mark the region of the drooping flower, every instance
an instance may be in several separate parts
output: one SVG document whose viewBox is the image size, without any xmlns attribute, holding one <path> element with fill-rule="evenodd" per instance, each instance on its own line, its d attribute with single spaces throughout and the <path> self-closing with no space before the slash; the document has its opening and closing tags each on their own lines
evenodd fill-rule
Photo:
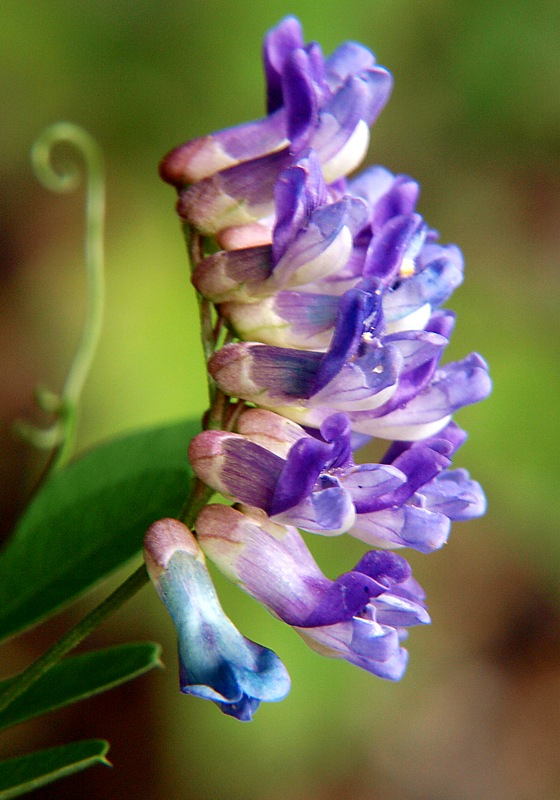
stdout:
<svg viewBox="0 0 560 800">
<path fill-rule="evenodd" d="M 431 621 L 424 607 L 424 593 L 411 575 L 410 566 L 403 558 L 393 553 L 377 551 L 366 553 L 352 570 L 331 581 L 324 576 L 295 528 L 276 524 L 256 509 L 243 508 L 243 512 L 221 505 L 211 505 L 202 510 L 196 522 L 197 535 L 206 554 L 227 576 L 286 623 L 294 627 L 313 648 L 325 655 L 342 658 L 381 677 L 399 681 L 407 664 L 407 652 L 399 645 L 406 628 Z"/>
<path fill-rule="evenodd" d="M 279 701 L 288 694 L 290 686 L 289 677 L 281 661 L 272 651 L 242 636 L 222 610 L 205 563 L 204 556 L 190 530 L 177 520 L 165 519 L 155 523 L 149 528 L 144 541 L 144 556 L 150 578 L 173 620 L 177 631 L 180 668 L 180 686 L 182 692 L 214 701 L 223 712 L 242 720 L 250 720 L 262 701 Z"/>
</svg>

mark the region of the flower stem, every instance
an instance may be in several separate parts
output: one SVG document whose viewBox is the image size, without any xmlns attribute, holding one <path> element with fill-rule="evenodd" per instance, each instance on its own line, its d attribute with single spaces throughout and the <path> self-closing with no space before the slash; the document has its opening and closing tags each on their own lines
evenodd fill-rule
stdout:
<svg viewBox="0 0 560 800">
<path fill-rule="evenodd" d="M 45 673 L 54 666 L 70 651 L 78 645 L 107 618 L 117 610 L 149 581 L 148 575 L 144 563 L 133 574 L 99 605 L 32 664 L 17 676 L 6 690 L 0 694 L 0 712 L 11 704 Z"/>
</svg>

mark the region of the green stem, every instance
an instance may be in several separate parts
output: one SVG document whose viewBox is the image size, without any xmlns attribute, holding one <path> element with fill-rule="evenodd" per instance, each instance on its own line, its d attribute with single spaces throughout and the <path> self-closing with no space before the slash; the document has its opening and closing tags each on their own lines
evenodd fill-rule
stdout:
<svg viewBox="0 0 560 800">
<path fill-rule="evenodd" d="M 209 501 L 215 492 L 208 486 L 199 479 L 195 478 L 192 483 L 189 496 L 178 518 L 181 521 L 188 527 L 192 528 L 200 511 Z"/>
<path fill-rule="evenodd" d="M 0 712 L 11 704 L 45 673 L 59 662 L 65 655 L 79 644 L 97 627 L 143 587 L 149 580 L 145 565 L 143 564 L 132 575 L 77 625 L 66 634 L 29 667 L 17 676 L 4 693 L 0 694 Z"/>
<path fill-rule="evenodd" d="M 217 325 L 215 325 L 212 312 L 213 306 L 206 298 L 197 291 L 196 296 L 199 309 L 200 334 L 204 357 L 206 364 L 215 351 L 221 323 L 220 317 Z M 205 257 L 204 244 L 204 237 L 196 230 L 185 224 L 184 230 L 191 269 L 191 275 Z M 217 389 L 214 379 L 206 370 L 209 401 L 209 405 L 213 405 Z"/>
</svg>

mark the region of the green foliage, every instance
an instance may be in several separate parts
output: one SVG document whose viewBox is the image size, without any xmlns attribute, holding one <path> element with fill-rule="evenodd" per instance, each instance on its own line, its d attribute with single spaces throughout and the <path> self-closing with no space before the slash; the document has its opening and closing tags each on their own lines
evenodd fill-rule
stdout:
<svg viewBox="0 0 560 800">
<path fill-rule="evenodd" d="M 109 747 L 108 743 L 102 740 L 85 740 L 57 747 L 51 748 L 4 761 L 0 765 L 0 800 L 6 800 L 16 797 L 66 776 L 82 770 L 97 763 L 110 765 L 105 756 Z"/>
<path fill-rule="evenodd" d="M 28 507 L 7 546 L 0 556 L 0 639 L 5 639 L 36 624 L 72 601 L 139 551 L 146 528 L 158 518 L 177 515 L 188 493 L 189 471 L 186 452 L 189 440 L 198 430 L 197 424 L 191 421 L 138 432 L 97 447 L 52 476 Z"/>
<path fill-rule="evenodd" d="M 0 558 L 0 638 L 7 638 L 36 624 L 72 601 L 139 551 L 146 528 L 159 517 L 177 516 L 187 496 L 190 474 L 187 458 L 187 443 L 198 430 L 197 424 L 191 421 L 141 431 L 101 445 L 52 475 L 30 504 Z M 0 713 L 0 730 L 108 690 L 159 665 L 159 646 L 151 643 L 121 645 L 65 659 L 48 669 Z M 96 763 L 106 763 L 107 742 L 92 740 L 67 745 L 0 762 L 0 799 L 15 797 Z M 14 676 L 0 682 L 0 694 L 8 693 L 21 676 Z"/>
<path fill-rule="evenodd" d="M 0 729 L 15 725 L 29 719 L 71 704 L 108 690 L 145 673 L 154 667 L 161 665 L 159 645 L 151 643 L 134 643 L 115 646 L 98 651 L 83 654 L 65 659 L 46 673 L 18 698 L 0 713 Z M 0 683 L 0 693 L 9 687 L 15 678 L 8 678 Z"/>
</svg>

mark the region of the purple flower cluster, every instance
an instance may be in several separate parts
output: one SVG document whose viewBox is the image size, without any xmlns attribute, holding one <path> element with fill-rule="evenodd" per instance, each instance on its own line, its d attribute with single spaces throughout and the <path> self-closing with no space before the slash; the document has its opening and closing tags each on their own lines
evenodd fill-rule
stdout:
<svg viewBox="0 0 560 800">
<path fill-rule="evenodd" d="M 390 96 L 391 76 L 365 47 L 347 42 L 326 59 L 316 43 L 305 45 L 299 21 L 289 16 L 267 35 L 264 46 L 268 114 L 264 119 L 193 140 L 173 150 L 161 164 L 161 176 L 178 188 L 178 212 L 190 230 L 214 240 L 214 246 L 193 265 L 193 284 L 230 330 L 233 341 L 214 351 L 207 366 L 220 393 L 243 404 L 235 423 L 202 432 L 190 443 L 189 458 L 198 479 L 237 505 L 207 505 L 196 519 L 196 536 L 167 524 L 157 540 L 160 549 L 191 553 L 190 557 L 156 558 L 151 537 L 145 545 L 150 572 L 179 629 L 182 689 L 215 700 L 225 712 L 247 720 L 262 699 L 281 700 L 289 686 L 275 655 L 231 631 L 226 616 L 217 624 L 216 600 L 193 542 L 230 578 L 324 654 L 345 659 L 383 678 L 400 679 L 408 657 L 401 645 L 407 627 L 429 622 L 422 590 L 411 575 L 408 563 L 390 550 L 408 547 L 427 553 L 444 545 L 452 522 L 485 513 L 484 493 L 463 469 L 450 469 L 452 457 L 467 435 L 451 420 L 456 410 L 487 397 L 491 387 L 486 364 L 478 354 L 441 365 L 454 325 L 454 315 L 441 307 L 464 278 L 461 252 L 453 245 L 443 245 L 415 209 L 420 187 L 413 179 L 375 166 L 350 179 L 346 177 L 361 163 L 369 143 L 369 129 Z M 333 581 L 323 576 L 298 530 L 329 536 L 347 533 L 375 547 L 351 570 Z M 356 464 L 355 452 L 374 436 L 392 442 L 379 463 Z M 252 680 L 238 681 L 230 695 L 215 675 L 228 675 L 254 659 Z M 221 631 L 205 637 L 205 615 Z M 227 639 L 229 649 L 208 643 Z"/>
</svg>

